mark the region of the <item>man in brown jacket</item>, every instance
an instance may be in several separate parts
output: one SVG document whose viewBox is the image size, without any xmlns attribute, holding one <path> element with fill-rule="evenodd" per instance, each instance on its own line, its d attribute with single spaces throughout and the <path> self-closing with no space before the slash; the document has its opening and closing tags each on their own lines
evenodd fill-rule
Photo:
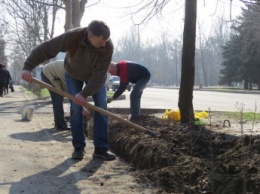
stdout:
<svg viewBox="0 0 260 194">
<path fill-rule="evenodd" d="M 110 38 L 110 29 L 104 22 L 100 21 L 94 20 L 85 28 L 78 28 L 70 30 L 52 39 L 41 44 L 34 49 L 24 63 L 24 67 L 22 73 L 22 79 L 28 82 L 32 82 L 32 77 L 31 70 L 41 63 L 56 56 L 60 52 L 66 52 L 66 56 L 64 60 L 65 76 L 67 88 L 67 92 L 75 96 L 73 101 L 70 101 L 71 105 L 70 113 L 72 136 L 72 143 L 74 147 L 74 151 L 72 154 L 72 158 L 77 159 L 82 159 L 85 153 L 84 149 L 86 145 L 84 131 L 84 121 L 82 111 L 82 105 L 84 105 L 88 96 L 92 96 L 94 101 L 95 105 L 106 110 L 107 106 L 106 99 L 107 101 L 105 84 L 107 71 L 111 61 L 113 52 L 113 45 Z M 100 158 L 104 160 L 115 160 L 115 155 L 109 151 L 108 138 L 108 117 L 94 111 L 94 119 L 93 134 L 95 150 L 93 156 L 95 158 Z"/>
</svg>

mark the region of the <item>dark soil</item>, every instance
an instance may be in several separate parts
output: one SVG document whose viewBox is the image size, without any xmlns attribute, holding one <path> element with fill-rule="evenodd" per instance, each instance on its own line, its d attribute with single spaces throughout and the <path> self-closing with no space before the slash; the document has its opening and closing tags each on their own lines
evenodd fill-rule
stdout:
<svg viewBox="0 0 260 194">
<path fill-rule="evenodd" d="M 131 128 L 114 120 L 110 122 L 110 140 L 111 150 L 133 166 L 136 171 L 139 178 L 144 181 L 151 181 L 153 185 L 159 188 L 159 193 L 183 193 L 196 194 L 200 193 L 209 194 L 239 194 L 245 193 L 260 194 L 260 136 L 253 136 L 245 135 L 239 137 L 217 132 L 207 127 L 199 126 L 185 126 L 177 122 L 167 120 L 163 120 L 157 117 L 148 115 L 141 117 L 137 124 L 149 129 L 160 133 L 160 137 L 153 137 L 136 129 Z"/>
</svg>

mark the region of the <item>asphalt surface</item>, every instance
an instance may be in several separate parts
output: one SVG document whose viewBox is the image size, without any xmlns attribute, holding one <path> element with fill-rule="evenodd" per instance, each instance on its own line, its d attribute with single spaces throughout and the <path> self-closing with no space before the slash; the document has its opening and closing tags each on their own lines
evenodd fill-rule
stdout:
<svg viewBox="0 0 260 194">
<path fill-rule="evenodd" d="M 242 107 L 244 112 L 254 112 L 258 102 L 260 91 L 255 89 L 256 90 L 245 90 L 230 88 L 209 88 L 195 88 L 193 92 L 193 107 L 195 111 L 225 112 L 236 112 L 241 111 Z M 141 110 L 142 114 L 146 114 L 147 112 L 151 114 L 156 113 L 163 113 L 167 109 L 178 109 L 179 93 L 179 88 L 167 87 L 154 87 L 148 87 L 144 90 L 141 101 Z M 117 108 L 121 110 L 126 110 L 129 115 L 130 98 L 130 94 L 129 90 L 124 92 L 125 100 L 119 100 L 113 101 L 107 105 L 109 109 Z"/>
</svg>

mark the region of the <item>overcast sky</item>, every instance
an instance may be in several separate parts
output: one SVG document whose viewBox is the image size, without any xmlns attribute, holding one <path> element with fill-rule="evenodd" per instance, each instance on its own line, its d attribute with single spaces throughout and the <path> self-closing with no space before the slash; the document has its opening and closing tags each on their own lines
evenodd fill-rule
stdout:
<svg viewBox="0 0 260 194">
<path fill-rule="evenodd" d="M 131 15 L 140 5 L 137 6 L 138 3 L 144 3 L 148 0 L 105 0 L 100 3 L 92 7 L 87 8 L 81 23 L 81 26 L 87 26 L 92 20 L 96 19 L 105 21 L 109 26 L 111 30 L 111 37 L 114 43 L 115 43 L 123 36 L 130 31 L 132 26 L 140 22 L 144 17 L 146 10 L 144 10 L 137 15 Z M 156 17 L 146 24 L 139 25 L 139 32 L 141 36 L 141 39 L 151 38 L 156 39 L 160 37 L 162 32 L 167 32 L 167 36 L 170 38 L 175 38 L 181 35 L 183 31 L 184 5 L 185 1 L 175 0 L 171 0 L 169 4 L 164 8 L 162 14 Z M 231 15 L 233 20 L 240 12 L 242 3 L 238 0 L 232 0 L 232 9 L 230 14 L 230 0 L 198 0 L 198 16 L 197 21 L 201 23 L 205 26 L 210 26 L 219 15 L 225 14 L 228 21 Z M 57 34 L 64 32 L 62 17 L 61 20 L 62 26 L 58 32 L 57 30 Z"/>
</svg>

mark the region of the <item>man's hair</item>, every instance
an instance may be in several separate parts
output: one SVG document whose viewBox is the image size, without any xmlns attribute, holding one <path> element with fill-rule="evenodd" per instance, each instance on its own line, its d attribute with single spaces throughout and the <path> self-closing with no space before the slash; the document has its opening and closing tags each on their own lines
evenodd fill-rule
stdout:
<svg viewBox="0 0 260 194">
<path fill-rule="evenodd" d="M 111 61 L 110 65 L 112 66 L 116 66 L 117 63 L 112 61 Z"/>
<path fill-rule="evenodd" d="M 99 37 L 102 36 L 104 40 L 107 40 L 110 36 L 110 30 L 108 26 L 107 26 L 105 22 L 97 20 L 93 20 L 88 26 L 88 32 L 95 36 Z"/>
</svg>

